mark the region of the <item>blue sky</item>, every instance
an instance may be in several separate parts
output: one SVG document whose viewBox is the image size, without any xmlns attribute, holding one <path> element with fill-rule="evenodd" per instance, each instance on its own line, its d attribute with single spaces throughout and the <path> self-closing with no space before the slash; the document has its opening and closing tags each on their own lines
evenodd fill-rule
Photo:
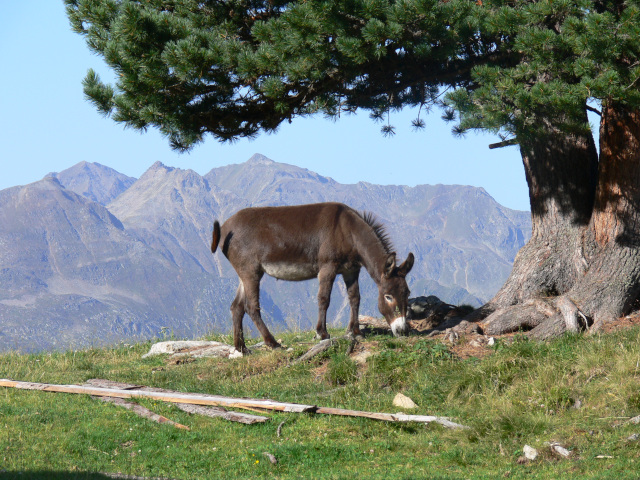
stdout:
<svg viewBox="0 0 640 480">
<path fill-rule="evenodd" d="M 276 161 L 301 166 L 342 183 L 365 182 L 414 186 L 418 184 L 459 184 L 483 187 L 500 203 L 513 209 L 529 210 L 528 192 L 518 147 L 489 150 L 488 145 L 498 140 L 491 135 L 471 134 L 462 139 L 451 136 L 451 126 L 442 121 L 438 112 L 426 117 L 426 129 L 416 133 L 410 128 L 414 115 L 410 110 L 392 114 L 391 122 L 396 128 L 396 136 L 387 139 L 380 132 L 380 125 L 370 120 L 366 111 L 334 122 L 320 117 L 294 120 L 292 124 L 283 125 L 276 134 L 262 134 L 255 140 L 244 140 L 231 144 L 221 144 L 212 137 L 186 155 L 173 152 L 164 138 L 154 130 L 141 134 L 100 116 L 83 97 L 81 82 L 89 68 L 96 69 L 104 79 L 110 78 L 110 72 L 99 57 L 90 53 L 81 37 L 70 30 L 62 0 L 5 1 L 0 19 L 0 160 L 1 166 L 0 189 L 37 181 L 50 172 L 63 170 L 81 161 L 97 162 L 137 178 L 155 161 L 204 174 L 215 167 L 246 161 L 253 153 L 260 153 Z"/>
</svg>

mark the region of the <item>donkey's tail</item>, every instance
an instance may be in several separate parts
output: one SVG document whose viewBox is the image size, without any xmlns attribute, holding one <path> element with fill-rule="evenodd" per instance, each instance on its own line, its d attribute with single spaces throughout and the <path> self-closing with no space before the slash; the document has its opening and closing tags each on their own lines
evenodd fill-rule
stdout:
<svg viewBox="0 0 640 480">
<path fill-rule="evenodd" d="M 220 239 L 221 235 L 221 231 L 219 222 L 216 219 L 214 222 L 212 237 L 212 241 L 211 248 L 212 253 L 215 253 L 219 244 Z"/>
</svg>

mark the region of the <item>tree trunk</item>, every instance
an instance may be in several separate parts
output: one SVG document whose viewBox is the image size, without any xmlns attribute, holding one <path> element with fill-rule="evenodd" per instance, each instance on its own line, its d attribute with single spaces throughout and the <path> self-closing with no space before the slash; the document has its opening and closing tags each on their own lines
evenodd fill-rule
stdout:
<svg viewBox="0 0 640 480">
<path fill-rule="evenodd" d="M 596 331 L 604 324 L 615 320 L 631 311 L 640 293 L 640 111 L 629 109 L 622 105 L 611 102 L 604 105 L 600 131 L 600 169 L 594 209 L 587 238 L 596 252 L 587 271 L 565 296 L 575 305 Z M 539 332 L 531 332 L 536 337 Z"/>
<path fill-rule="evenodd" d="M 534 231 L 532 241 L 518 254 L 512 274 L 506 284 L 490 303 L 493 311 L 481 325 L 486 334 L 500 334 L 520 330 L 530 330 L 529 337 L 541 339 L 557 336 L 566 331 L 577 331 L 589 327 L 596 329 L 630 311 L 640 292 L 640 112 L 630 110 L 619 104 L 604 105 L 600 131 L 600 159 L 597 176 L 598 181 L 589 202 L 589 189 L 581 189 L 577 179 L 561 186 L 549 176 L 564 176 L 563 165 L 580 169 L 579 160 L 566 149 L 554 163 L 543 162 L 539 149 L 523 149 L 531 195 Z M 538 209 L 535 191 L 552 192 L 546 211 Z M 540 169 L 538 178 L 543 180 L 543 189 L 536 188 L 536 178 L 528 176 L 532 165 Z M 582 169 L 591 171 L 593 164 L 584 163 Z M 553 195 L 553 188 L 564 187 L 563 191 Z M 568 177 L 577 172 L 566 171 Z"/>
<path fill-rule="evenodd" d="M 491 301 L 470 315 L 468 319 L 477 321 L 495 312 L 540 296 L 553 296 L 567 292 L 586 270 L 588 254 L 583 248 L 583 232 L 589 222 L 594 202 L 598 160 L 594 141 L 591 134 L 576 134 L 568 135 L 551 125 L 546 128 L 548 135 L 530 139 L 525 136 L 519 142 L 529 190 L 532 218 L 532 237 L 516 256 L 512 272 L 504 285 Z"/>
</svg>

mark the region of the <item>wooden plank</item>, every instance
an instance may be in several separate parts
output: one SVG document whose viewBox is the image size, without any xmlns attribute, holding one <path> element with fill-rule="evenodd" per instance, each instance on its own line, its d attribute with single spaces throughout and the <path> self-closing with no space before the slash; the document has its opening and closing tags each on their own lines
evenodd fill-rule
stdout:
<svg viewBox="0 0 640 480">
<path fill-rule="evenodd" d="M 191 430 L 188 426 L 183 425 L 173 421 L 148 409 L 147 408 L 133 402 L 128 401 L 122 398 L 108 397 L 94 397 L 102 401 L 114 404 L 132 411 L 141 417 L 154 421 L 161 424 L 166 423 L 174 426 L 180 429 Z"/>
<path fill-rule="evenodd" d="M 246 424 L 263 423 L 271 419 L 267 417 L 237 412 L 229 411 L 221 407 L 204 406 L 192 404 L 186 404 L 176 403 L 176 407 L 186 412 L 193 414 L 197 414 L 211 417 L 222 418 L 226 420 Z"/>
<path fill-rule="evenodd" d="M 297 413 L 315 411 L 316 406 L 277 402 L 270 400 L 247 399 L 208 395 L 181 393 L 171 393 L 120 389 L 73 385 L 57 385 L 15 381 L 0 378 L 0 386 L 41 391 L 78 394 L 122 398 L 152 398 L 173 403 L 179 403 L 230 407 L 235 408 L 257 408 L 268 410 Z"/>
<path fill-rule="evenodd" d="M 0 379 L 0 386 L 24 389 L 81 394 L 120 398 L 134 398 L 139 397 L 150 398 L 180 404 L 219 406 L 238 408 L 271 410 L 296 413 L 313 412 L 321 414 L 368 418 L 376 420 L 395 422 L 403 422 L 438 423 L 448 428 L 461 429 L 467 429 L 468 427 L 455 423 L 444 417 L 416 415 L 382 413 L 359 411 L 335 408 L 276 402 L 271 400 L 243 399 L 211 395 L 149 391 L 131 389 L 70 385 L 59 385 L 24 382 Z"/>
<path fill-rule="evenodd" d="M 197 414 L 217 418 L 222 418 L 226 420 L 246 424 L 262 423 L 268 421 L 269 417 L 260 416 L 237 412 L 229 411 L 221 407 L 196 405 L 194 404 L 176 403 L 175 406 L 181 410 L 193 414 Z M 86 383 L 92 386 L 106 388 L 115 388 L 127 390 L 131 390 L 152 391 L 170 393 L 180 393 L 174 391 L 152 387 L 148 387 L 141 385 L 135 385 L 107 380 L 101 379 L 89 379 Z M 108 397 L 97 397 L 100 398 L 110 398 Z"/>
<path fill-rule="evenodd" d="M 308 351 L 300 357 L 293 362 L 294 364 L 303 362 L 307 361 L 324 352 L 333 346 L 337 344 L 338 339 L 334 338 L 330 338 L 321 341 L 315 345 Z"/>
<path fill-rule="evenodd" d="M 325 407 L 318 407 L 315 413 L 322 414 L 367 418 L 377 420 L 395 422 L 408 422 L 431 423 L 438 423 L 448 428 L 459 429 L 467 429 L 468 427 L 455 423 L 444 417 L 417 415 L 411 415 L 400 413 L 393 414 L 387 413 L 381 413 L 361 411 L 356 411 L 344 409 Z"/>
</svg>

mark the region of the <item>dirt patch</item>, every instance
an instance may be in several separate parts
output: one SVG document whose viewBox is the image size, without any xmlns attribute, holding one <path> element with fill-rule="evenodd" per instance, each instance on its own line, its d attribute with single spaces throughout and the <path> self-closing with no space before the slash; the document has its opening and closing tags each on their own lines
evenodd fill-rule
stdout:
<svg viewBox="0 0 640 480">
<path fill-rule="evenodd" d="M 453 341 L 450 349 L 454 354 L 463 359 L 471 357 L 482 358 L 493 353 L 493 349 L 489 343 L 489 338 L 494 338 L 494 341 L 511 342 L 516 334 L 511 332 L 511 334 L 497 335 L 493 337 L 489 337 L 479 334 L 463 335 Z M 638 326 L 640 326 L 640 310 L 632 314 L 605 325 L 600 331 L 602 333 L 609 333 Z M 448 340 L 446 331 L 444 331 L 436 336 L 444 335 L 445 342 Z"/>
<path fill-rule="evenodd" d="M 480 335 L 472 337 L 464 337 L 450 347 L 453 354 L 462 359 L 466 359 L 471 357 L 482 358 L 492 354 L 494 350 L 489 344 L 488 338 Z"/>
<path fill-rule="evenodd" d="M 327 372 L 328 368 L 328 362 L 325 362 L 313 369 L 311 371 L 316 381 L 319 382 L 323 381 Z"/>
<path fill-rule="evenodd" d="M 601 332 L 606 333 L 612 332 L 623 329 L 630 328 L 636 326 L 640 326 L 640 311 L 637 311 L 628 316 L 619 319 L 615 322 L 609 323 L 604 325 Z"/>
</svg>

